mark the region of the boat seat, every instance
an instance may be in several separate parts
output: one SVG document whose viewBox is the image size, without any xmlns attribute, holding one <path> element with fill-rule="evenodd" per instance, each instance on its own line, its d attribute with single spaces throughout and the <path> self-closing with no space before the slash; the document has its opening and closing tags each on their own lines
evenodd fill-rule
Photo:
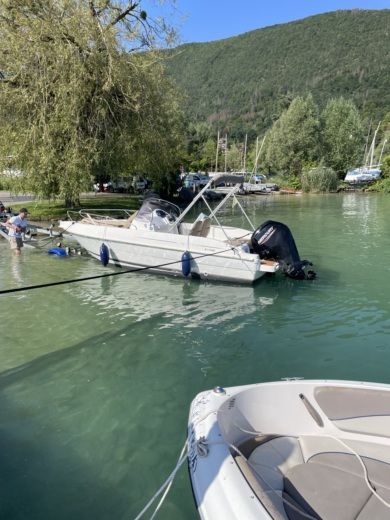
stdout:
<svg viewBox="0 0 390 520">
<path fill-rule="evenodd" d="M 130 228 L 131 225 L 133 221 L 136 217 L 138 213 L 138 211 L 136 211 L 129 216 L 125 225 L 126 228 Z"/>
<path fill-rule="evenodd" d="M 195 221 L 189 233 L 190 236 L 207 237 L 209 233 L 211 227 L 211 223 L 210 219 L 206 217 L 206 218 Z"/>
<path fill-rule="evenodd" d="M 105 226 L 120 227 L 124 227 L 124 224 L 120 221 L 117 220 L 119 219 L 102 219 L 94 218 L 90 216 L 86 217 L 85 217 L 79 222 L 83 223 L 95 225 L 99 225 L 103 224 Z"/>
<path fill-rule="evenodd" d="M 325 520 L 383 520 L 390 517 L 390 510 L 378 500 L 368 487 L 364 479 L 363 469 L 355 455 L 339 451 L 325 451 L 316 453 L 305 460 L 300 440 L 293 437 L 277 437 L 256 447 L 250 454 L 247 460 L 243 457 L 236 457 L 236 461 L 251 488 L 275 519 L 303 520 L 309 517 Z M 373 458 L 362 457 L 367 469 L 370 481 L 380 496 L 390 502 L 390 464 Z"/>
</svg>

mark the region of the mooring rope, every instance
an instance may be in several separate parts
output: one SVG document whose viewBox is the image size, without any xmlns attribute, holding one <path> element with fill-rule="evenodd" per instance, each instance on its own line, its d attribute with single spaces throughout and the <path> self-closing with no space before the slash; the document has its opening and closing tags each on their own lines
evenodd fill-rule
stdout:
<svg viewBox="0 0 390 520">
<path fill-rule="evenodd" d="M 137 272 L 157 269 L 168 266 L 183 263 L 182 259 L 174 261 L 160 264 L 157 265 L 141 267 L 124 270 L 117 272 L 108 273 L 97 275 L 79 278 L 57 281 L 34 285 L 3 290 L 0 290 L 0 295 L 31 290 L 36 289 L 68 284 L 115 276 Z M 213 256 L 237 249 L 234 247 L 229 247 L 229 248 L 211 253 L 204 254 L 193 257 L 191 257 L 191 260 Z"/>
<path fill-rule="evenodd" d="M 187 459 L 187 440 L 186 440 L 183 447 L 178 460 L 174 469 L 165 481 L 158 490 L 148 502 L 142 510 L 133 520 L 139 520 L 147 511 L 151 507 L 154 502 L 163 492 L 165 490 L 164 494 L 160 500 L 151 517 L 150 516 L 150 520 L 153 520 L 161 507 L 169 491 L 175 477 L 178 471 Z"/>
</svg>

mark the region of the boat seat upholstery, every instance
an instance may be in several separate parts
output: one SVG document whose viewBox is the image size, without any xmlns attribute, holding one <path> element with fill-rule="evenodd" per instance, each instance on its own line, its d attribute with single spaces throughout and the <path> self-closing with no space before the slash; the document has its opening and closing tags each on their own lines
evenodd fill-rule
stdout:
<svg viewBox="0 0 390 520">
<path fill-rule="evenodd" d="M 275 520 L 305 520 L 309 517 L 325 520 L 383 520 L 390 517 L 390 510 L 375 497 L 365 482 L 363 469 L 355 455 L 339 451 L 327 451 L 316 453 L 305 460 L 300 440 L 292 437 L 278 437 L 256 447 L 249 456 L 247 461 L 244 457 L 236 457 L 236 461 L 252 490 L 259 498 Z M 362 457 L 367 469 L 370 481 L 380 496 L 390 503 L 390 464 L 368 457 Z"/>
<path fill-rule="evenodd" d="M 138 213 L 138 211 L 133 212 L 128 218 L 125 227 L 129 229 L 133 221 L 136 217 Z"/>
<path fill-rule="evenodd" d="M 211 222 L 209 218 L 206 218 L 195 221 L 189 233 L 190 236 L 207 237 L 210 231 L 211 226 Z"/>
<path fill-rule="evenodd" d="M 123 223 L 117 219 L 99 219 L 88 216 L 89 217 L 84 217 L 80 222 L 82 223 L 96 225 L 103 224 L 104 226 L 119 227 L 127 227 L 127 222 Z"/>
</svg>

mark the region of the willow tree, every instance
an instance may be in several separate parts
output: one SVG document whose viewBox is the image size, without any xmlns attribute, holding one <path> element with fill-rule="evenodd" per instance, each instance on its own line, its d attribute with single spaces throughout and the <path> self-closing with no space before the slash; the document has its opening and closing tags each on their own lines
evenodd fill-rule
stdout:
<svg viewBox="0 0 390 520">
<path fill-rule="evenodd" d="M 24 188 L 44 197 L 62 196 L 69 206 L 76 202 L 80 192 L 89 187 L 93 176 L 110 176 L 139 168 L 150 168 L 159 175 L 169 170 L 180 142 L 180 114 L 177 95 L 166 78 L 155 50 L 163 38 L 169 39 L 173 33 L 162 21 L 158 24 L 149 20 L 139 1 L 124 2 L 111 0 L 0 0 L 0 119 L 2 123 L 0 138 L 0 160 L 12 157 L 17 168 L 22 171 Z"/>
</svg>

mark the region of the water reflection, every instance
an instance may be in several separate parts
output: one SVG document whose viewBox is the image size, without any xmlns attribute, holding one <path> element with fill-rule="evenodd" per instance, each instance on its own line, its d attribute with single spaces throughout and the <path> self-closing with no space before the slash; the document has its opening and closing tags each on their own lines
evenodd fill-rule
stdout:
<svg viewBox="0 0 390 520">
<path fill-rule="evenodd" d="M 197 328 L 201 323 L 203 327 L 216 327 L 234 321 L 237 328 L 241 328 L 245 322 L 242 318 L 273 304 L 278 295 L 274 288 L 265 286 L 263 292 L 257 288 L 262 282 L 255 286 L 209 283 L 196 280 L 188 280 L 135 273 L 137 274 L 125 274 L 120 277 L 105 278 L 84 283 L 82 287 L 72 289 L 72 293 L 82 300 L 84 306 L 92 303 L 98 307 L 97 315 L 102 316 L 106 315 L 117 320 L 125 320 L 130 318 L 136 321 L 146 321 L 156 316 L 163 316 L 164 321 L 162 328 L 176 327 Z"/>
<path fill-rule="evenodd" d="M 11 271 L 12 280 L 13 280 L 15 286 L 22 286 L 23 284 L 23 280 L 21 266 L 22 260 L 21 256 L 12 255 L 14 256 L 11 259 L 10 265 Z"/>
</svg>

